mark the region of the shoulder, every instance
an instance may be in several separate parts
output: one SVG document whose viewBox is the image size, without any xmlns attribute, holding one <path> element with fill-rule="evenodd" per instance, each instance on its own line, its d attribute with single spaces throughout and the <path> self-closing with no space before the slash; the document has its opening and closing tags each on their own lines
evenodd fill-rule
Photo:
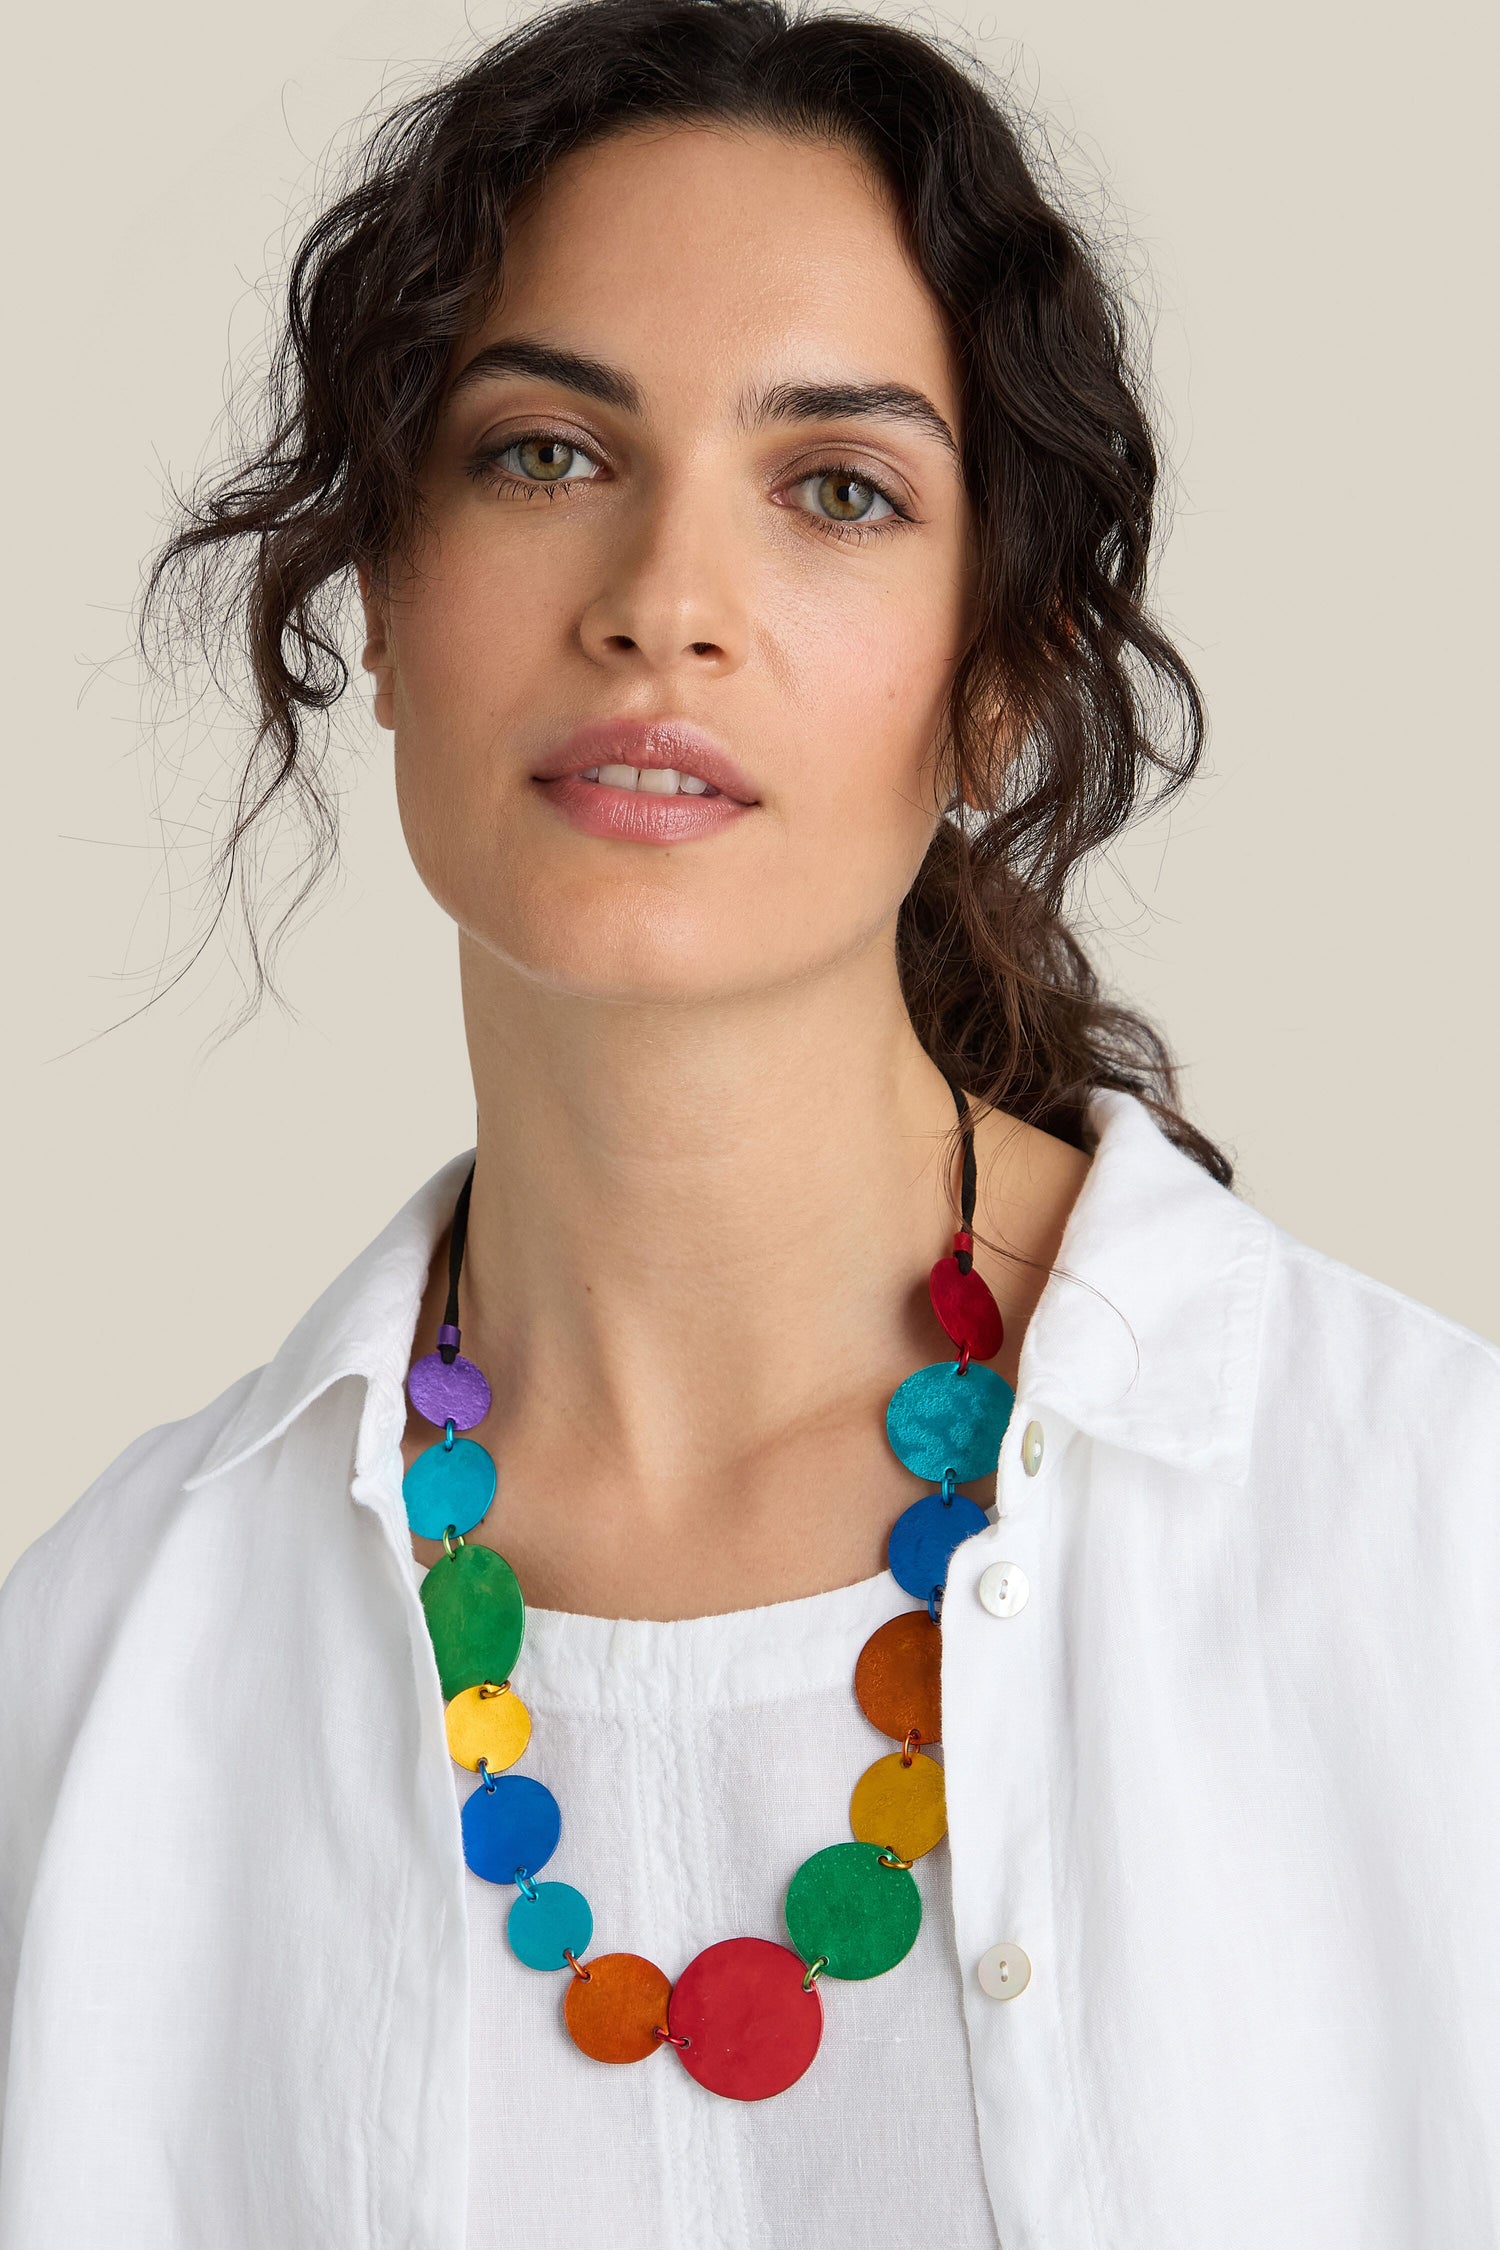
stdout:
<svg viewBox="0 0 1500 2250">
<path fill-rule="evenodd" d="M 1038 1350 L 1061 1397 L 1078 1394 L 1083 1425 L 1233 1486 L 1248 1472 L 1256 1489 L 1255 1521 L 1303 1536 L 1359 1492 L 1365 1511 L 1388 1500 L 1393 1516 L 1421 1506 L 1425 1495 L 1458 1518 L 1480 1511 L 1500 1523 L 1500 1350 L 1459 1323 L 1295 1237 L 1172 1145 L 1138 1100 L 1109 1093 L 1091 1107 L 1094 1156 L 1063 1246 L 1062 1263 L 1093 1295 L 1044 1296 L 1036 1322 Z"/>
<path fill-rule="evenodd" d="M 440 1167 L 304 1310 L 266 1365 L 249 1370 L 193 1415 L 149 1429 L 131 1443 L 21 1556 L 0 1588 L 0 1665 L 8 1641 L 26 1633 L 28 1620 L 65 1598 L 69 1609 L 122 1609 L 149 1569 L 152 1556 L 193 1502 L 193 1486 L 246 1458 L 289 1425 L 312 1402 L 345 1378 L 367 1378 L 405 1352 L 419 1308 L 433 1248 L 474 1154 L 471 1148 Z"/>
<path fill-rule="evenodd" d="M 0 1958 L 13 1966 L 32 1885 L 78 1731 L 87 1724 L 94 1695 L 172 1536 L 188 1499 L 186 1486 L 259 1378 L 256 1369 L 190 1417 L 147 1430 L 132 1442 L 19 1557 L 0 1586 L 0 1704 L 10 1721 L 0 1733 L 0 1798 L 7 1816 L 0 1828 Z"/>
<path fill-rule="evenodd" d="M 1470 1682 L 1494 1666 L 1493 1606 L 1500 1597 L 1500 1351 L 1482 1337 L 1425 1305 L 1266 1224 L 1269 1247 L 1251 1447 L 1250 1509 L 1267 1554 L 1274 1548 L 1288 1570 L 1304 1567 L 1338 1594 L 1342 1634 L 1379 1629 L 1389 1663 Z"/>
<path fill-rule="evenodd" d="M 181 1508 L 186 1482 L 199 1469 L 252 1390 L 261 1370 L 248 1371 L 193 1415 L 148 1429 L 131 1442 L 18 1558 L 0 1586 L 0 1691 L 22 1673 L 30 1683 L 47 1676 L 68 1650 L 97 1644 L 127 1603 Z"/>
<path fill-rule="evenodd" d="M 1500 1348 L 1458 1322 L 1265 1222 L 1269 1251 L 1262 1334 L 1262 1364 L 1277 1396 L 1286 1394 L 1390 1438 L 1398 1429 L 1430 1456 L 1486 1434 L 1492 1447 L 1500 1447 Z"/>
</svg>

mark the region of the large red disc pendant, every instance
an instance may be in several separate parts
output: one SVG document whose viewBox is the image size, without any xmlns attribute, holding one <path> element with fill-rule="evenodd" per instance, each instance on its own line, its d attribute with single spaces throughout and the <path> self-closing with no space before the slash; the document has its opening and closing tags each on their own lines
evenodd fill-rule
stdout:
<svg viewBox="0 0 1500 2250">
<path fill-rule="evenodd" d="M 689 2040 L 675 2050 L 687 2071 L 710 2092 L 744 2101 L 764 2099 L 786 2090 L 808 2069 L 819 2047 L 823 2023 L 822 2003 L 816 1988 L 804 1989 L 805 1963 L 784 1946 L 757 1937 L 742 1937 L 718 1942 L 701 1952 L 680 1973 L 672 1989 L 667 2022 L 674 2041 Z"/>
<path fill-rule="evenodd" d="M 949 1255 L 939 1260 L 930 1271 L 929 1290 L 933 1308 L 947 1336 L 961 1349 L 966 1345 L 971 1359 L 989 1361 L 999 1350 L 1003 1341 L 1003 1321 L 994 1297 L 977 1270 L 961 1271 L 955 1256 Z"/>
</svg>

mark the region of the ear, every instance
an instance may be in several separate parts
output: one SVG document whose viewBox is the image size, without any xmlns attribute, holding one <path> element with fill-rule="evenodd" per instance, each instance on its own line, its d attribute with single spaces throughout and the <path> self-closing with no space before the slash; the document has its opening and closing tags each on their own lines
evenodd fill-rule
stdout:
<svg viewBox="0 0 1500 2250">
<path fill-rule="evenodd" d="M 976 793 L 976 787 L 966 773 L 950 801 L 954 805 L 961 805 L 964 810 L 976 812 L 991 812 L 994 808 L 988 798 Z"/>
<path fill-rule="evenodd" d="M 988 739 L 986 769 L 975 775 L 965 775 L 960 793 L 963 805 L 969 811 L 987 814 L 994 812 L 1004 783 L 1005 773 L 1020 747 L 1015 716 L 1003 689 L 996 683 L 979 701 L 975 713 L 982 738 Z"/>
<path fill-rule="evenodd" d="M 360 665 L 374 676 L 373 710 L 377 723 L 388 730 L 394 730 L 395 663 L 390 641 L 390 621 L 389 602 L 384 592 L 376 588 L 369 571 L 359 565 L 357 576 L 366 629 L 366 638 Z"/>
</svg>

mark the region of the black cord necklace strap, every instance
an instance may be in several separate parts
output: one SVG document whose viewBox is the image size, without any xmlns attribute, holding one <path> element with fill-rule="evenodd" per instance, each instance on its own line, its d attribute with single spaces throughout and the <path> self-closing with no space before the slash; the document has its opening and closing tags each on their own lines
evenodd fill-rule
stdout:
<svg viewBox="0 0 1500 2250">
<path fill-rule="evenodd" d="M 961 1272 L 967 1273 L 972 1267 L 971 1237 L 977 1192 L 977 1172 L 973 1133 L 973 1123 L 967 1097 L 959 1086 L 950 1078 L 947 1082 L 953 1096 L 963 1134 L 963 1148 L 960 1199 L 960 1232 L 964 1239 L 955 1245 L 955 1256 Z"/>
<path fill-rule="evenodd" d="M 459 1284 L 465 1250 L 468 1219 L 475 1167 L 472 1163 L 456 1202 L 450 1235 L 449 1258 L 449 1285 L 443 1324 L 439 1332 L 438 1349 L 444 1364 L 451 1366 L 458 1354 L 460 1340 L 459 1317 Z"/>
</svg>

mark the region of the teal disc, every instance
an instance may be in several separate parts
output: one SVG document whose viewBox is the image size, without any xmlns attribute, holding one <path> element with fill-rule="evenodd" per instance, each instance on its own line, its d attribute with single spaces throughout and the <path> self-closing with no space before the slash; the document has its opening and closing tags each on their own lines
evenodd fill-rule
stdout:
<svg viewBox="0 0 1500 2250">
<path fill-rule="evenodd" d="M 445 1703 L 467 1688 L 486 1682 L 499 1686 L 507 1681 L 523 1640 L 525 1611 L 520 1585 L 509 1563 L 491 1548 L 465 1544 L 439 1558 L 421 1582 L 420 1595 L 437 1661 Z"/>
<path fill-rule="evenodd" d="M 900 1384 L 888 1403 L 886 1422 L 888 1439 L 901 1462 L 916 1475 L 939 1483 L 950 1470 L 955 1483 L 967 1482 L 993 1473 L 1016 1396 L 1010 1385 L 991 1368 L 973 1359 L 960 1375 L 956 1359 L 920 1367 Z"/>
<path fill-rule="evenodd" d="M 475 1440 L 457 1437 L 451 1446 L 441 1439 L 422 1452 L 404 1473 L 402 1488 L 410 1527 L 418 1536 L 440 1540 L 448 1527 L 465 1534 L 481 1520 L 493 1500 L 497 1482 L 495 1463 L 486 1448 Z"/>
<path fill-rule="evenodd" d="M 521 1892 L 510 1907 L 506 1927 L 508 1941 L 513 1952 L 526 1966 L 541 1971 L 566 1968 L 566 1952 L 580 1960 L 589 1947 L 593 1932 L 593 1915 L 585 1896 L 571 1886 L 557 1881 L 534 1885 L 534 1897 Z"/>
<path fill-rule="evenodd" d="M 825 1956 L 828 1974 L 843 1979 L 867 1979 L 887 1972 L 908 1954 L 920 1929 L 922 1908 L 919 1889 L 908 1869 L 882 1864 L 882 1846 L 853 1841 L 823 1849 L 804 1862 L 790 1881 L 783 1910 L 793 1946 L 808 1965 Z"/>
</svg>

